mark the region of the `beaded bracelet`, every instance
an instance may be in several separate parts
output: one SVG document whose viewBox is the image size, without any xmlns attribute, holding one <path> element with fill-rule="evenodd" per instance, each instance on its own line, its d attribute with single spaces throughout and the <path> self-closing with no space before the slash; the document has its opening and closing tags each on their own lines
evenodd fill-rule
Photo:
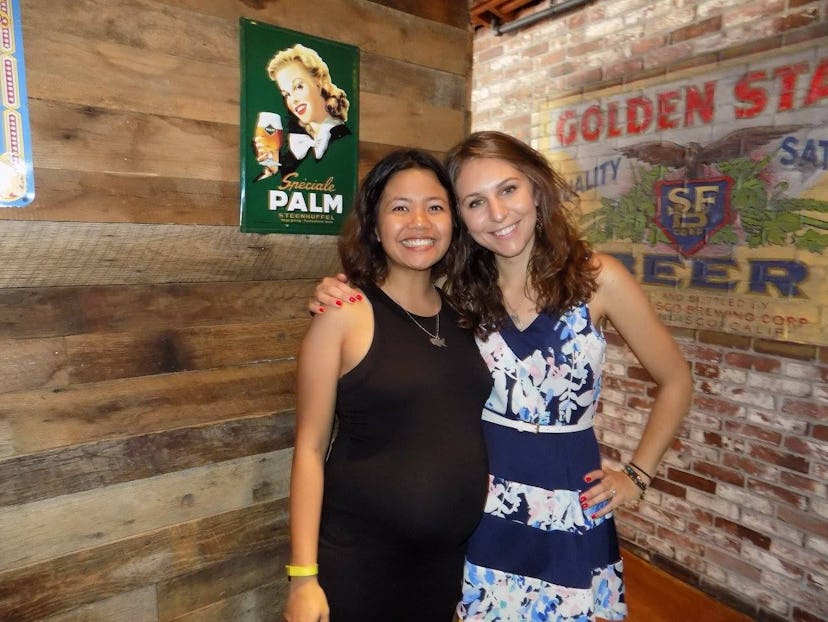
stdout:
<svg viewBox="0 0 828 622">
<path fill-rule="evenodd" d="M 624 466 L 624 471 L 627 476 L 634 482 L 637 487 L 641 490 L 640 499 L 643 499 L 646 492 L 648 486 L 641 477 L 635 469 L 633 469 L 629 464 Z"/>
<path fill-rule="evenodd" d="M 644 475 L 652 482 L 654 478 L 650 474 L 635 463 L 631 461 L 630 460 L 629 465 L 633 467 L 637 470 L 642 474 Z"/>
</svg>

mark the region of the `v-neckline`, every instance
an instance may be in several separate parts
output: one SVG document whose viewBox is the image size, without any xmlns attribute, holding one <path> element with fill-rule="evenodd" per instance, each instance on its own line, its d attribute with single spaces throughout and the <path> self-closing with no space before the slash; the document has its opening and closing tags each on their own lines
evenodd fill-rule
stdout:
<svg viewBox="0 0 828 622">
<path fill-rule="evenodd" d="M 536 313 L 534 317 L 522 328 L 519 327 L 511 316 L 509 316 L 509 320 L 512 325 L 516 331 L 520 333 L 524 333 L 531 328 L 538 319 L 542 313 Z"/>
</svg>

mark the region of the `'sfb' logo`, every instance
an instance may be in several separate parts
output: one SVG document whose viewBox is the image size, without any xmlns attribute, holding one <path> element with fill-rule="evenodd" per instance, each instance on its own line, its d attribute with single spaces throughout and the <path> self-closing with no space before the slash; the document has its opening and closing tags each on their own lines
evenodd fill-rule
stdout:
<svg viewBox="0 0 828 622">
<path fill-rule="evenodd" d="M 733 181 L 728 175 L 706 179 L 690 180 L 662 180 L 656 183 L 655 188 L 657 201 L 655 219 L 655 223 L 666 235 L 678 252 L 685 256 L 692 255 L 702 248 L 713 234 L 732 221 L 730 198 Z"/>
</svg>

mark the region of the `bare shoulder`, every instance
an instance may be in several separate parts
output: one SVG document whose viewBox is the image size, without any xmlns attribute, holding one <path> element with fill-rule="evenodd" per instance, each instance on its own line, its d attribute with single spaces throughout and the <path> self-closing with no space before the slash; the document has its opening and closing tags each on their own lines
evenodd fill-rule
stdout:
<svg viewBox="0 0 828 622">
<path fill-rule="evenodd" d="M 347 304 L 333 311 L 314 314 L 306 334 L 305 341 L 326 340 L 331 343 L 342 344 L 350 333 L 356 330 L 373 316 L 371 304 L 363 294 L 363 300 L 358 304 Z"/>
<path fill-rule="evenodd" d="M 593 253 L 590 259 L 592 265 L 598 267 L 597 282 L 600 289 L 605 285 L 611 285 L 620 279 L 625 280 L 632 277 L 626 267 L 617 259 L 611 255 L 604 253 Z"/>
<path fill-rule="evenodd" d="M 589 304 L 591 315 L 596 322 L 611 315 L 611 310 L 620 297 L 627 295 L 636 295 L 640 290 L 638 283 L 623 264 L 613 256 L 603 253 L 594 253 L 590 259 L 592 265 L 598 269 L 596 281 L 597 288 Z"/>
</svg>

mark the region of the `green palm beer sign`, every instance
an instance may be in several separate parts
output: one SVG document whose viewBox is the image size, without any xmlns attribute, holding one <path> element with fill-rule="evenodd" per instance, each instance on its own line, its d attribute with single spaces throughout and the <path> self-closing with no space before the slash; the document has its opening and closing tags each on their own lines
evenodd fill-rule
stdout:
<svg viewBox="0 0 828 622">
<path fill-rule="evenodd" d="M 243 232 L 337 235 L 354 198 L 358 169 L 358 132 L 359 50 L 354 47 L 241 18 L 241 111 L 240 120 L 241 206 L 240 227 Z"/>
</svg>

